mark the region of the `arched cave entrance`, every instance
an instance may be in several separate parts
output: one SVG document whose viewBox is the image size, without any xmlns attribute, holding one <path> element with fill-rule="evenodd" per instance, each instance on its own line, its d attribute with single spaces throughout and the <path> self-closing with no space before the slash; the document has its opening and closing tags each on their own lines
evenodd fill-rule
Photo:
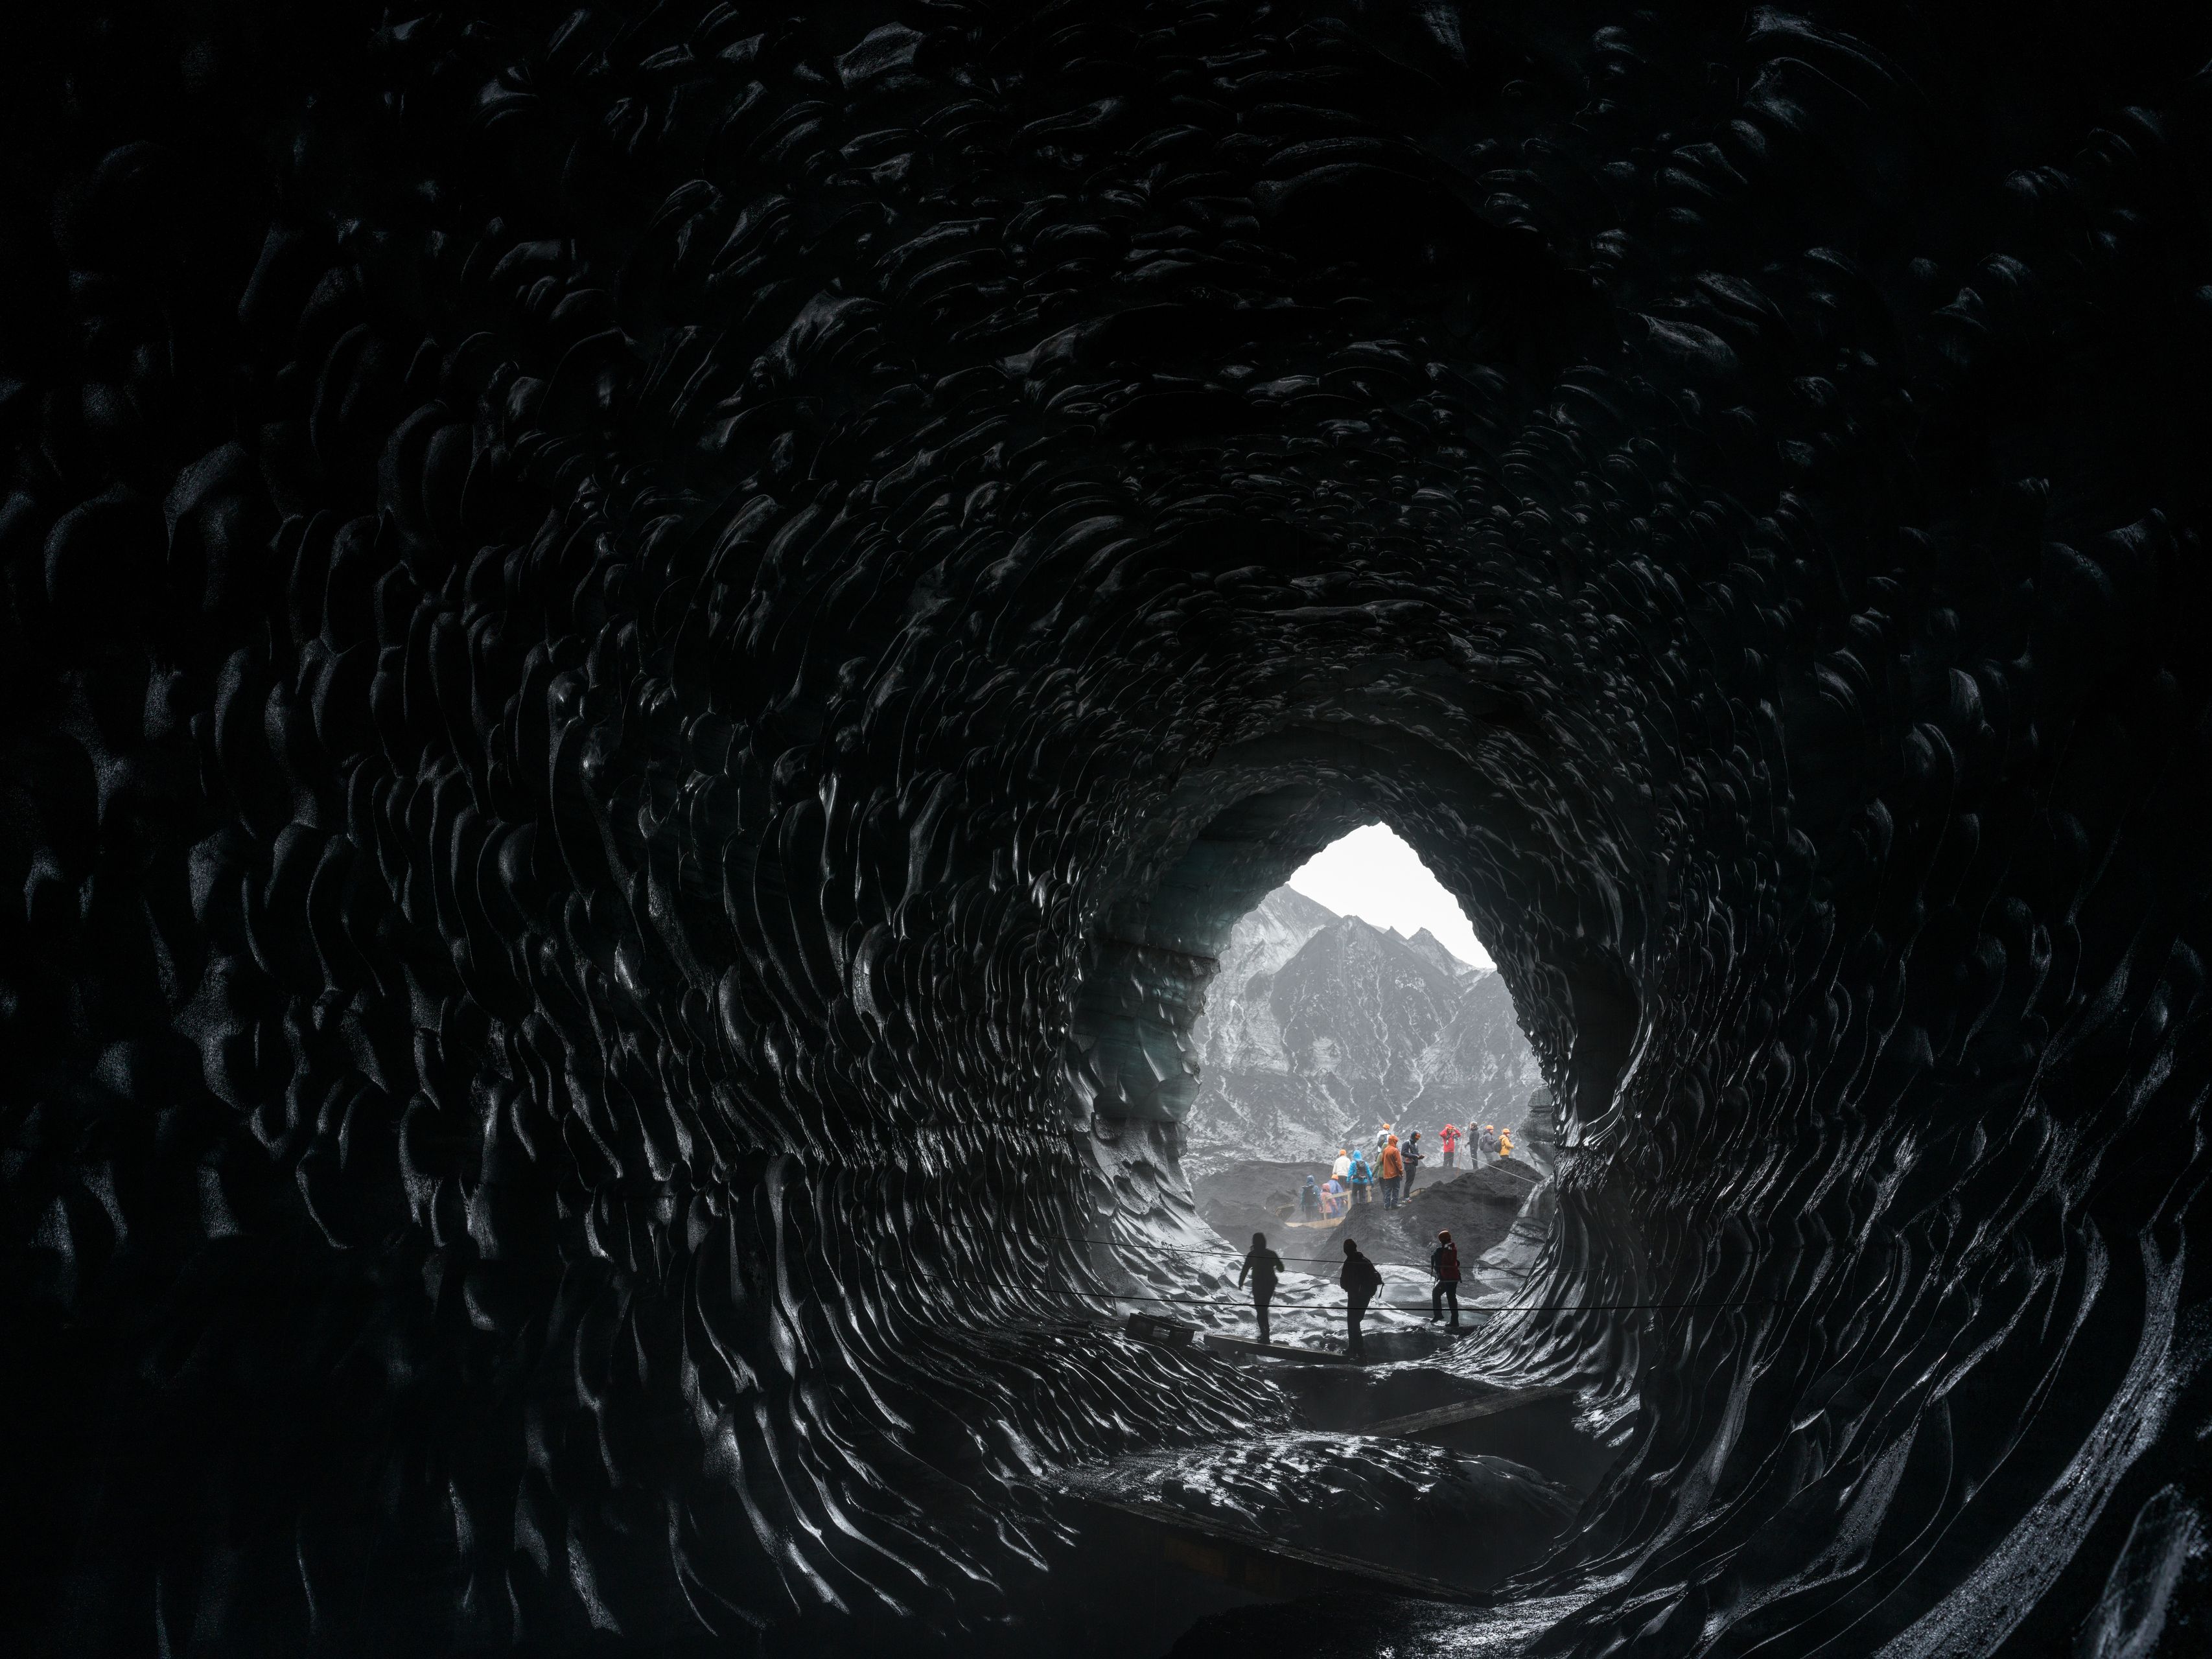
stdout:
<svg viewBox="0 0 2212 1659">
<path fill-rule="evenodd" d="M 1205 1013 L 1222 1000 L 1218 969 L 1237 923 L 1313 857 L 1363 824 L 1380 823 L 1376 796 L 1397 801 L 1402 790 L 1335 776 L 1318 756 L 1331 749 L 1357 765 L 1372 758 L 1371 751 L 1334 740 L 1327 745 L 1270 744 L 1264 760 L 1237 758 L 1218 775 L 1191 781 L 1174 817 L 1210 810 L 1215 792 L 1247 791 L 1191 833 L 1186 823 L 1164 834 L 1158 853 L 1139 858 L 1094 926 L 1068 1039 L 1071 1122 L 1108 1143 L 1118 1143 L 1137 1125 L 1140 1141 L 1171 1158 L 1185 1150 L 1193 1107 L 1206 1078 L 1198 1039 Z M 1548 1158 L 1556 1119 L 1548 1090 L 1543 1090 L 1541 1133 Z M 1465 1110 L 1431 1104 L 1430 1131 Z M 1326 1176 L 1328 1152 L 1316 1146 L 1299 1153 Z M 1468 1124 L 1468 1164 L 1472 1168 L 1475 1124 Z M 1441 1165 L 1432 1133 L 1426 1156 Z M 1363 1144 L 1373 1125 L 1355 1132 Z"/>
</svg>

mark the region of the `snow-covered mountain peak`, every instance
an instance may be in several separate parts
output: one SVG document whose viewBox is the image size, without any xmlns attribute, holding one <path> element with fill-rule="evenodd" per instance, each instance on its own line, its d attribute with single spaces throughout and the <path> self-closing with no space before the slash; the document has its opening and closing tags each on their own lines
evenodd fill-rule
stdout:
<svg viewBox="0 0 2212 1659">
<path fill-rule="evenodd" d="M 1351 1135 L 1367 1139 L 1383 1120 L 1431 1131 L 1447 1121 L 1517 1123 L 1540 1079 L 1501 979 L 1456 958 L 1425 928 L 1411 939 L 1352 916 L 1340 916 L 1285 887 L 1272 894 L 1237 926 L 1209 990 L 1206 1012 L 1194 1034 L 1201 1065 L 1200 1090 L 1185 1127 L 1192 1152 L 1299 1159 L 1331 1153 Z"/>
<path fill-rule="evenodd" d="M 1419 930 L 1406 941 L 1410 947 L 1434 965 L 1462 980 L 1471 980 L 1489 971 L 1457 957 L 1426 927 Z"/>
</svg>

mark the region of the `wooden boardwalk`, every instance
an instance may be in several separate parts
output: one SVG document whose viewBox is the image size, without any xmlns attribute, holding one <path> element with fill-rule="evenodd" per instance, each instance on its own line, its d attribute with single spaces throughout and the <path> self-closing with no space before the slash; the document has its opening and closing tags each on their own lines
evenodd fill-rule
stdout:
<svg viewBox="0 0 2212 1659">
<path fill-rule="evenodd" d="M 1194 1515 L 1165 1504 L 1122 1497 L 1073 1472 L 1053 1483 L 1064 1493 L 1079 1500 L 1137 1553 L 1171 1563 L 1255 1595 L 1282 1599 L 1330 1593 L 1381 1595 L 1486 1607 L 1495 1605 L 1494 1596 L 1380 1565 L 1284 1541 L 1212 1517 Z M 1576 1395 L 1575 1386 L 1561 1385 L 1492 1393 L 1445 1407 L 1380 1421 L 1356 1432 L 1374 1436 L 1409 1437 Z M 1206 1345 L 1308 1363 L 1360 1365 L 1342 1355 L 1262 1344 L 1208 1333 Z"/>
<path fill-rule="evenodd" d="M 1343 1365 L 1363 1367 L 1371 1363 L 1329 1351 L 1261 1343 L 1255 1340 L 1218 1333 L 1206 1333 L 1203 1338 L 1208 1348 L 1235 1354 L 1248 1354 L 1293 1363 Z"/>
<path fill-rule="evenodd" d="M 1579 1392 L 1575 1385 L 1558 1385 L 1534 1389 L 1510 1390 L 1375 1423 L 1361 1431 L 1373 1436 L 1409 1437 L 1553 1400 L 1570 1397 Z"/>
<path fill-rule="evenodd" d="M 1256 1595 L 1284 1599 L 1335 1592 L 1364 1593 L 1481 1606 L 1492 1605 L 1492 1595 L 1347 1557 L 1299 1547 L 1157 1504 L 1132 1501 L 1073 1486 L 1064 1488 L 1119 1526 L 1129 1540 L 1143 1552 Z"/>
</svg>

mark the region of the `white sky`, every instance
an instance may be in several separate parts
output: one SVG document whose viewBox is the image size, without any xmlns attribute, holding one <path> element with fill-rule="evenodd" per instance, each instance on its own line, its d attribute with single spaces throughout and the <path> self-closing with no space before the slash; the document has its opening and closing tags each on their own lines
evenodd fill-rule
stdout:
<svg viewBox="0 0 2212 1659">
<path fill-rule="evenodd" d="M 1373 925 L 1392 928 L 1408 937 L 1425 927 L 1459 958 L 1486 969 L 1495 967 L 1455 901 L 1421 862 L 1413 848 L 1386 826 L 1377 822 L 1355 830 L 1322 850 L 1291 876 L 1288 885 L 1340 914 L 1356 915 Z"/>
</svg>

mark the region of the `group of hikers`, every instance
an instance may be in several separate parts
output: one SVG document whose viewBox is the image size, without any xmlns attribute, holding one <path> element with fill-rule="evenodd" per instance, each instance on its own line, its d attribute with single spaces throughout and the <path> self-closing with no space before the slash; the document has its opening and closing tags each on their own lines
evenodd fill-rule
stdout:
<svg viewBox="0 0 2212 1659">
<path fill-rule="evenodd" d="M 1393 1125 L 1385 1122 L 1378 1133 L 1372 1158 L 1360 1147 L 1341 1149 L 1325 1181 L 1308 1174 L 1297 1197 L 1301 1220 L 1329 1220 L 1341 1218 L 1352 1205 L 1374 1203 L 1378 1194 L 1385 1209 L 1393 1209 L 1413 1193 L 1419 1166 L 1425 1160 L 1419 1130 L 1413 1131 L 1402 1146 Z M 1495 1158 L 1512 1156 L 1511 1132 L 1485 1124 L 1478 1133 L 1465 1133 L 1449 1122 L 1437 1133 L 1442 1168 L 1455 1169 L 1462 1141 L 1473 1141 L 1471 1150 Z"/>
<path fill-rule="evenodd" d="M 1298 1195 L 1299 1217 L 1305 1221 L 1339 1219 L 1355 1204 L 1372 1204 L 1378 1195 L 1385 1209 L 1395 1209 L 1412 1193 L 1425 1156 L 1420 1131 L 1412 1131 L 1402 1142 L 1394 1126 L 1385 1122 L 1376 1135 L 1372 1157 L 1364 1146 L 1342 1149 L 1324 1182 L 1309 1174 Z M 1345 1260 L 1338 1281 L 1346 1297 L 1348 1352 L 1354 1359 L 1367 1358 L 1362 1328 L 1364 1314 L 1383 1283 L 1379 1270 L 1352 1239 L 1341 1243 Z M 1270 1306 L 1285 1263 L 1261 1233 L 1255 1233 L 1238 1278 L 1238 1285 L 1251 1285 L 1261 1343 L 1270 1343 Z M 1443 1321 L 1449 1305 L 1450 1330 L 1462 1330 L 1458 1301 L 1461 1272 L 1458 1254 L 1449 1231 L 1440 1231 L 1431 1255 L 1432 1323 Z M 1455 1169 L 1463 1144 L 1472 1153 L 1495 1158 L 1512 1156 L 1511 1133 L 1485 1123 L 1477 1133 L 1447 1122 L 1437 1136 L 1442 1168 Z"/>
<path fill-rule="evenodd" d="M 1371 1259 L 1360 1251 L 1355 1240 L 1346 1238 L 1341 1246 L 1346 1259 L 1338 1282 L 1346 1296 L 1348 1355 L 1355 1359 L 1367 1358 L 1362 1324 L 1368 1308 L 1382 1285 L 1381 1273 Z M 1237 1279 L 1240 1289 L 1250 1279 L 1261 1343 L 1270 1343 L 1269 1308 L 1285 1264 L 1279 1254 L 1269 1248 L 1265 1233 L 1255 1233 Z M 1431 1251 L 1430 1264 L 1433 1281 L 1431 1323 L 1442 1322 L 1449 1304 L 1450 1331 L 1462 1330 L 1457 1297 L 1462 1273 L 1456 1248 L 1448 1230 L 1438 1231 L 1437 1246 Z"/>
</svg>

